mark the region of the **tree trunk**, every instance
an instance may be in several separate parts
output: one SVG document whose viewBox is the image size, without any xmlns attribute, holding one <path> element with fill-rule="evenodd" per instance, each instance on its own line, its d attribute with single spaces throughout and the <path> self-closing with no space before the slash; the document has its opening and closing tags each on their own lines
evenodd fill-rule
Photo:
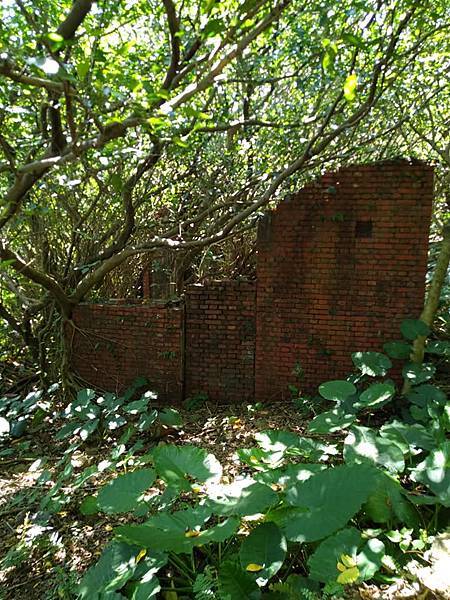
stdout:
<svg viewBox="0 0 450 600">
<path fill-rule="evenodd" d="M 435 315 L 438 308 L 442 288 L 444 284 L 450 260 L 450 224 L 445 224 L 443 230 L 443 239 L 441 247 L 436 263 L 431 282 L 422 313 L 419 318 L 430 327 L 432 327 Z M 412 362 L 419 363 L 423 363 L 425 348 L 426 336 L 418 336 L 414 342 L 411 357 Z M 411 384 L 405 380 L 403 388 L 403 395 L 410 390 Z"/>
</svg>

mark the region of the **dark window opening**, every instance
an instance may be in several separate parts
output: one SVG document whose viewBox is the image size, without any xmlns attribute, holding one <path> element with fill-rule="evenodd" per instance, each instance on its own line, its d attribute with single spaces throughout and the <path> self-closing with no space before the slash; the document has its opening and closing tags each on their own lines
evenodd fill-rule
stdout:
<svg viewBox="0 0 450 600">
<path fill-rule="evenodd" d="M 371 238 L 372 236 L 373 225 L 371 220 L 367 221 L 358 221 L 356 222 L 355 231 L 355 237 L 360 238 Z"/>
</svg>

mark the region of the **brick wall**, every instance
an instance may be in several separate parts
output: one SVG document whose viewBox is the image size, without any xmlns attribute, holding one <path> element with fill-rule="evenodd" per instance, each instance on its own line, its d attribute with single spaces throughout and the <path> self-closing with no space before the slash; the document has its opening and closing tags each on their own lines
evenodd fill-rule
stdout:
<svg viewBox="0 0 450 600">
<path fill-rule="evenodd" d="M 241 402 L 253 400 L 254 394 L 255 324 L 255 284 L 244 282 L 227 281 L 211 283 L 203 286 L 189 286 L 186 297 L 186 397 L 191 397 L 200 392 L 206 392 L 210 399 L 221 402 Z"/>
<path fill-rule="evenodd" d="M 318 384 L 326 380 L 341 377 L 352 370 L 350 353 L 359 350 L 380 350 L 383 342 L 399 337 L 399 326 L 403 318 L 419 316 L 423 303 L 429 228 L 433 191 L 433 171 L 423 164 L 413 165 L 400 161 L 373 165 L 345 168 L 334 174 L 327 174 L 322 179 L 282 202 L 275 211 L 267 215 L 260 225 L 258 240 L 257 338 L 255 375 L 257 400 L 270 400 L 287 395 L 287 384 L 298 382 L 292 371 L 298 363 L 304 371 L 303 387 L 308 391 L 315 391 Z"/>
<path fill-rule="evenodd" d="M 138 375 L 147 376 L 163 401 L 172 402 L 204 392 L 213 400 L 225 402 L 268 401 L 286 396 L 288 383 L 299 384 L 293 372 L 298 364 L 303 371 L 302 388 L 313 393 L 320 382 L 344 376 L 352 370 L 351 352 L 359 350 L 380 350 L 384 341 L 398 338 L 401 320 L 420 315 L 423 302 L 429 228 L 433 191 L 433 172 L 429 166 L 399 161 L 345 168 L 334 174 L 328 174 L 282 202 L 260 222 L 258 237 L 257 284 L 229 281 L 190 287 L 186 292 L 184 309 L 144 303 L 140 305 L 81 305 L 75 310 L 74 321 L 81 331 L 75 330 L 73 363 L 76 371 L 89 383 L 111 390 L 123 389 Z"/>
<path fill-rule="evenodd" d="M 155 305 L 81 304 L 74 312 L 73 319 L 77 329 L 68 332 L 69 339 L 73 338 L 72 363 L 75 371 L 88 383 L 113 392 L 123 391 L 137 376 L 145 376 L 149 380 L 151 389 L 158 392 L 159 399 L 168 403 L 176 403 L 180 401 L 182 392 L 182 331 L 183 309 Z"/>
</svg>

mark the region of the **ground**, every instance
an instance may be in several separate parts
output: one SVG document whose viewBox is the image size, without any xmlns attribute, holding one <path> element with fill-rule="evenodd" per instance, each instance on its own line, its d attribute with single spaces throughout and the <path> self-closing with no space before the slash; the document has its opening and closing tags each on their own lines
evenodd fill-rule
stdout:
<svg viewBox="0 0 450 600">
<path fill-rule="evenodd" d="M 11 551 L 20 540 L 26 541 L 35 530 L 35 526 L 26 525 L 38 509 L 37 493 L 41 488 L 35 483 L 43 470 L 36 457 L 48 456 L 47 468 L 55 465 L 62 455 L 64 445 L 56 442 L 47 428 L 43 428 L 29 439 L 31 443 L 26 451 L 27 438 L 14 441 L 17 450 L 15 454 L 0 461 L 0 558 L 5 557 L 9 551 L 10 566 L 2 571 L 0 577 L 0 600 L 46 600 L 74 598 L 70 592 L 80 574 L 97 559 L 114 526 L 124 518 L 83 516 L 79 510 L 80 503 L 85 496 L 93 493 L 105 479 L 102 474 L 72 493 L 70 502 L 50 518 L 52 543 L 34 544 L 30 554 L 25 544 L 22 550 L 24 558 L 18 553 L 12 556 Z M 245 468 L 234 457 L 235 449 L 252 446 L 254 433 L 266 429 L 283 429 L 303 434 L 308 420 L 312 415 L 308 407 L 302 412 L 290 401 L 270 406 L 250 405 L 219 407 L 206 404 L 194 410 L 181 409 L 183 424 L 179 429 L 163 428 L 157 432 L 158 440 L 144 438 L 144 451 L 161 441 L 196 444 L 215 454 L 224 467 L 227 477 L 232 478 Z M 432 594 L 424 595 L 419 585 L 405 584 L 403 588 L 387 586 L 382 590 L 374 586 L 365 586 L 351 592 L 349 597 L 369 599 L 412 598 L 433 598 Z M 72 464 L 77 472 L 109 455 L 110 444 L 102 444 L 88 447 L 74 454 Z"/>
</svg>

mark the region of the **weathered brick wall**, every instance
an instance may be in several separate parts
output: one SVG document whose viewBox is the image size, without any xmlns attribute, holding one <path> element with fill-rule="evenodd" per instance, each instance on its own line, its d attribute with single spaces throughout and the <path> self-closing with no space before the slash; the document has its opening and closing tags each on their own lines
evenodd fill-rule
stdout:
<svg viewBox="0 0 450 600">
<path fill-rule="evenodd" d="M 253 400 L 254 394 L 255 324 L 255 284 L 246 282 L 227 281 L 210 283 L 204 286 L 189 286 L 186 296 L 186 381 L 185 396 L 191 397 L 200 392 L 205 392 L 210 399 L 222 402 L 243 402 Z"/>
<path fill-rule="evenodd" d="M 160 400 L 169 403 L 180 402 L 182 390 L 182 331 L 183 309 L 154 305 L 80 304 L 72 316 L 77 329 L 68 332 L 68 338 L 73 340 L 72 363 L 75 371 L 88 383 L 113 392 L 123 391 L 137 376 L 144 376 L 149 380 L 151 389 L 157 392 Z"/>
<path fill-rule="evenodd" d="M 73 362 L 76 371 L 89 383 L 114 391 L 124 389 L 138 375 L 146 375 L 163 401 L 172 403 L 204 391 L 210 399 L 223 402 L 268 401 L 287 396 L 289 383 L 300 384 L 293 372 L 298 364 L 303 371 L 302 388 L 313 393 L 319 383 L 346 375 L 352 368 L 350 353 L 359 350 L 381 349 L 382 342 L 399 337 L 399 325 L 404 318 L 419 316 L 423 303 L 429 228 L 433 191 L 433 172 L 429 166 L 399 162 L 349 167 L 325 176 L 284 201 L 259 224 L 257 283 L 225 281 L 187 289 L 184 309 L 144 303 L 137 305 L 81 305 L 75 310 L 74 321 L 81 331 L 75 330 Z"/>
<path fill-rule="evenodd" d="M 303 387 L 312 392 L 320 382 L 342 376 L 352 370 L 350 353 L 359 350 L 380 350 L 383 342 L 399 337 L 399 326 L 403 318 L 419 316 L 423 302 L 429 229 L 433 192 L 433 173 L 431 168 L 421 164 L 411 165 L 405 161 L 345 168 L 334 174 L 329 174 L 283 202 L 260 225 L 258 244 L 257 334 L 255 375 L 257 400 L 272 400 L 286 395 L 288 383 L 299 383 L 292 371 L 298 363 L 304 371 Z"/>
</svg>

